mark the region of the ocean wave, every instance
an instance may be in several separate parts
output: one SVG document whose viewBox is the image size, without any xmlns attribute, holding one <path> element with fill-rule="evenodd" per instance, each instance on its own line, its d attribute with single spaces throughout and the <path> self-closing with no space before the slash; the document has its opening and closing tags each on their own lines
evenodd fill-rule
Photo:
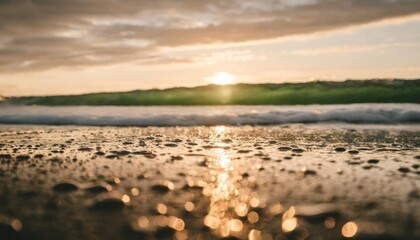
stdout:
<svg viewBox="0 0 420 240">
<path fill-rule="evenodd" d="M 347 123 L 420 123 L 420 104 L 351 104 L 347 105 L 320 105 L 298 106 L 211 106 L 189 107 L 113 107 L 109 106 L 95 107 L 82 106 L 60 107 L 32 106 L 0 106 L 0 124 L 31 124 L 54 125 L 80 125 L 103 126 L 172 126 L 225 125 L 258 125 L 296 123 L 346 122 Z"/>
</svg>

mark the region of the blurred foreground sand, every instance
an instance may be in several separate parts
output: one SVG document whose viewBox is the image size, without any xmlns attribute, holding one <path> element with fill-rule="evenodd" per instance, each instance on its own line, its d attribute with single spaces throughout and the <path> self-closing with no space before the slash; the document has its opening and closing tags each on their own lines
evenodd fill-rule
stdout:
<svg viewBox="0 0 420 240">
<path fill-rule="evenodd" d="M 303 125 L 253 127 L 157 127 L 139 128 L 52 126 L 5 126 L 0 127 L 0 239 L 269 239 L 420 239 L 419 191 L 420 135 L 417 124 L 410 129 L 387 126 L 378 129 Z"/>
</svg>

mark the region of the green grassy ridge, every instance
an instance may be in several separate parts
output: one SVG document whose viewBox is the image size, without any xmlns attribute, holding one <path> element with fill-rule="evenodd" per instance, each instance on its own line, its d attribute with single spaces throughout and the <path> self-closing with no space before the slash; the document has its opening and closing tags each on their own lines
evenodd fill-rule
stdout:
<svg viewBox="0 0 420 240">
<path fill-rule="evenodd" d="M 420 79 L 414 80 L 349 80 L 342 82 L 334 82 L 322 81 L 302 83 L 260 84 L 239 84 L 223 86 L 211 85 L 189 88 L 183 87 L 164 89 L 139 90 L 127 92 L 97 93 L 78 95 L 31 97 L 19 97 L 6 99 L 6 103 L 33 105 L 91 105 L 140 106 L 163 105 L 278 105 L 333 104 L 366 103 L 420 103 Z"/>
</svg>

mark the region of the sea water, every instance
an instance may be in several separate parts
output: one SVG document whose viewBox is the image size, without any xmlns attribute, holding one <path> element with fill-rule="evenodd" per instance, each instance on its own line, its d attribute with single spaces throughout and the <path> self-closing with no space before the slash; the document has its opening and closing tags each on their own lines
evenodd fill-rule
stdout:
<svg viewBox="0 0 420 240">
<path fill-rule="evenodd" d="M 280 106 L 40 106 L 8 105 L 2 104 L 0 108 L 0 124 L 31 124 L 54 125 L 80 125 L 103 126 L 197 126 L 202 125 L 206 126 L 219 125 L 257 125 L 299 123 L 320 123 L 331 122 L 388 124 L 403 123 L 420 123 L 420 104 L 364 104 L 330 105 Z"/>
</svg>

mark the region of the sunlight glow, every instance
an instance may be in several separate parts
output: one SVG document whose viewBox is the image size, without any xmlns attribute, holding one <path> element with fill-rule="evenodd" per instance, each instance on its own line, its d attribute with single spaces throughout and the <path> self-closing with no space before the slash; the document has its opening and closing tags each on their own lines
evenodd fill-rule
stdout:
<svg viewBox="0 0 420 240">
<path fill-rule="evenodd" d="M 219 85 L 224 85 L 231 84 L 235 81 L 236 77 L 234 75 L 227 72 L 219 72 L 217 73 L 211 77 L 208 78 L 209 81 L 214 84 Z"/>
<path fill-rule="evenodd" d="M 215 134 L 216 133 L 220 135 L 224 134 L 225 130 L 225 126 L 221 126 L 223 125 L 214 127 Z"/>
</svg>

